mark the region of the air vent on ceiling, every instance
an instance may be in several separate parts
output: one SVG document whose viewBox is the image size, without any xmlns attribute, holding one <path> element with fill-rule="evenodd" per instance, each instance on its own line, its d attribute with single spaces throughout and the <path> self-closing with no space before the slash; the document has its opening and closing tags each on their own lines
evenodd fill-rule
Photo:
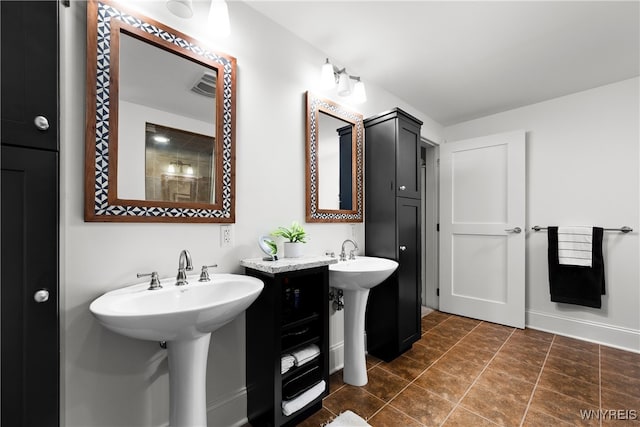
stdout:
<svg viewBox="0 0 640 427">
<path fill-rule="evenodd" d="M 201 95 L 212 98 L 215 98 L 217 77 L 216 74 L 205 72 L 201 78 L 197 80 L 191 89 L 194 92 Z"/>
</svg>

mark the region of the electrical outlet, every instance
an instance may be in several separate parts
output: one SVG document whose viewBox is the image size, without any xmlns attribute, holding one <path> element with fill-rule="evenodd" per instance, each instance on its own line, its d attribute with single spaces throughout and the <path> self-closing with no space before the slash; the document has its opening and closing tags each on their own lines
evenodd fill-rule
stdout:
<svg viewBox="0 0 640 427">
<path fill-rule="evenodd" d="M 231 225 L 223 225 L 221 226 L 220 227 L 220 246 L 223 247 L 231 247 L 233 243 Z"/>
<path fill-rule="evenodd" d="M 351 236 L 352 240 L 355 240 L 356 238 L 356 224 L 351 224 Z"/>
</svg>

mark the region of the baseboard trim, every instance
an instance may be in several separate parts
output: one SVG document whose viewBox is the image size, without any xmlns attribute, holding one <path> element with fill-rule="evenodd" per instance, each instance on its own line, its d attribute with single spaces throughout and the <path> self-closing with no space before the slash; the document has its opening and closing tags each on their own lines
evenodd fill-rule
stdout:
<svg viewBox="0 0 640 427">
<path fill-rule="evenodd" d="M 636 353 L 640 353 L 640 331 L 628 328 L 622 327 L 586 320 L 571 318 L 564 316 L 532 310 L 526 311 L 526 327 L 569 337 L 588 341 Z"/>
<path fill-rule="evenodd" d="M 330 346 L 329 350 L 330 354 L 329 362 L 330 364 L 329 369 L 329 373 L 332 374 L 338 371 L 344 367 L 344 343 L 345 342 L 341 341 Z"/>
<path fill-rule="evenodd" d="M 207 418 L 211 420 L 215 419 L 218 424 L 232 427 L 241 427 L 247 424 L 248 420 L 246 416 L 247 400 L 247 391 L 245 386 L 233 392 L 225 395 L 218 399 L 207 404 Z M 243 418 L 238 419 L 239 415 Z"/>
</svg>

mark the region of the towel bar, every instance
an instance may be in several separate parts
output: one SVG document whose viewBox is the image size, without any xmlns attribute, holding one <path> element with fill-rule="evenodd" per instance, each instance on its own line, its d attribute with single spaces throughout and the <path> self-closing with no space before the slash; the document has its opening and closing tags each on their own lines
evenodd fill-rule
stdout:
<svg viewBox="0 0 640 427">
<path fill-rule="evenodd" d="M 630 227 L 626 226 L 623 226 L 619 228 L 605 228 L 602 230 L 607 231 L 616 231 L 624 233 L 628 233 L 633 231 L 634 230 Z M 532 230 L 537 231 L 545 230 L 548 228 L 546 227 L 541 227 L 536 225 L 532 227 Z"/>
</svg>

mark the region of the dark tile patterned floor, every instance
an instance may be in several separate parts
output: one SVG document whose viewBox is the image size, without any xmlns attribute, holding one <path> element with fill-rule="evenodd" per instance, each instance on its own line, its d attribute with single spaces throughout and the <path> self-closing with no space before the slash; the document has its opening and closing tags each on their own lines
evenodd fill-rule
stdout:
<svg viewBox="0 0 640 427">
<path fill-rule="evenodd" d="M 422 337 L 408 352 L 389 363 L 367 356 L 369 383 L 363 387 L 353 387 L 342 382 L 342 370 L 331 375 L 329 396 L 324 400 L 322 409 L 300 425 L 306 427 L 323 425 L 343 411 L 351 410 L 367 420 L 373 427 L 468 426 L 587 426 L 640 425 L 640 355 L 587 342 L 529 329 L 522 330 L 447 314 L 435 311 L 422 318 Z M 592 410 L 590 418 L 580 415 Z"/>
</svg>

